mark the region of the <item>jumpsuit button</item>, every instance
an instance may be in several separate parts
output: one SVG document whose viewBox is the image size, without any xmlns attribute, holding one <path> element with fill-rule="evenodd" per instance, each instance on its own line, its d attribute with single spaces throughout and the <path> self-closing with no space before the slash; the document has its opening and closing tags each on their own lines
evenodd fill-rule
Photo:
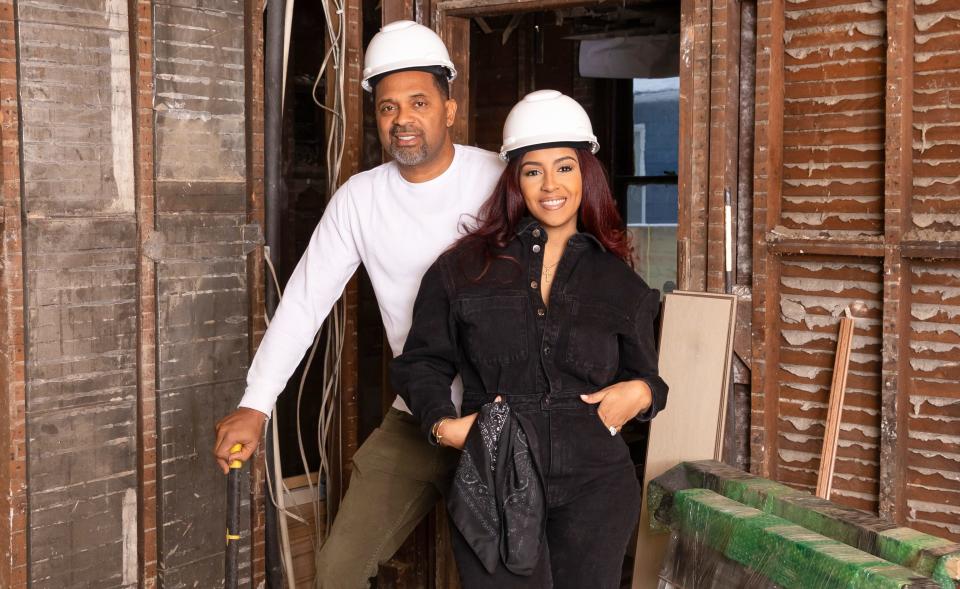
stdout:
<svg viewBox="0 0 960 589">
<path fill-rule="evenodd" d="M 545 311 L 543 308 L 539 308 L 537 311 L 537 315 L 540 317 L 544 317 L 545 315 Z"/>
<path fill-rule="evenodd" d="M 534 244 L 532 247 L 532 251 L 535 253 L 539 253 L 541 250 L 541 246 L 538 244 Z"/>
<path fill-rule="evenodd" d="M 533 237 L 537 238 L 540 237 L 541 233 L 540 229 L 534 229 L 532 233 Z"/>
<path fill-rule="evenodd" d="M 538 287 L 538 282 L 536 281 L 531 281 L 530 286 L 533 289 L 537 289 Z"/>
<path fill-rule="evenodd" d="M 542 401 L 542 404 L 545 406 L 549 406 L 550 402 L 550 398 L 547 396 L 545 396 Z"/>
<path fill-rule="evenodd" d="M 551 349 L 549 346 L 545 346 L 543 350 L 545 355 L 549 355 L 551 351 Z"/>
</svg>

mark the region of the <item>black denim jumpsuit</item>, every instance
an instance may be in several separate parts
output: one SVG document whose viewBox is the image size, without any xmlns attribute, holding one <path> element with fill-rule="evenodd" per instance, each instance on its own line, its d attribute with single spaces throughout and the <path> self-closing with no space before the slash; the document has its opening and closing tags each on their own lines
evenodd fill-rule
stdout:
<svg viewBox="0 0 960 589">
<path fill-rule="evenodd" d="M 478 280 L 486 264 L 477 249 L 461 245 L 441 256 L 423 277 L 404 351 L 391 365 L 392 381 L 428 435 L 438 419 L 458 415 L 450 398 L 450 383 L 459 372 L 464 383 L 463 416 L 474 412 L 500 394 L 514 411 L 524 413 L 535 426 L 547 506 L 546 546 L 533 576 L 515 576 L 504 568 L 489 575 L 456 529 L 452 530 L 455 554 L 465 589 L 476 587 L 549 587 L 579 589 L 612 589 L 619 586 L 623 556 L 639 515 L 640 489 L 626 444 L 619 435 L 612 436 L 597 415 L 597 406 L 584 403 L 579 397 L 624 380 L 643 379 L 653 391 L 653 405 L 637 419 L 649 420 L 666 405 L 667 386 L 658 375 L 653 325 L 659 309 L 659 294 L 589 234 L 579 232 L 570 239 L 558 265 L 547 306 L 541 298 L 539 282 L 547 233 L 532 218 L 521 221 L 517 234 Z"/>
</svg>

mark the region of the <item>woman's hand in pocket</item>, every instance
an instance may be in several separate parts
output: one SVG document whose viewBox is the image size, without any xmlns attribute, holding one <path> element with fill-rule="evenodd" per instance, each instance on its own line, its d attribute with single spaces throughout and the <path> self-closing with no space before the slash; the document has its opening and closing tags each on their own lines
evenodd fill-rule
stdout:
<svg viewBox="0 0 960 589">
<path fill-rule="evenodd" d="M 477 417 L 476 413 L 458 418 L 452 418 L 444 420 L 437 429 L 438 438 L 441 445 L 455 448 L 459 450 L 463 450 L 467 436 Z"/>
<path fill-rule="evenodd" d="M 477 414 L 475 413 L 463 417 L 446 419 L 439 426 L 437 432 L 439 439 L 441 445 L 455 448 L 459 450 L 463 449 L 469 432 L 477 418 Z M 503 397 L 497 396 L 493 402 L 501 402 Z"/>
<path fill-rule="evenodd" d="M 604 425 L 608 427 L 613 426 L 619 430 L 625 423 L 649 408 L 652 403 L 652 391 L 644 380 L 633 380 L 614 384 L 594 393 L 580 396 L 587 404 L 598 404 L 597 412 Z"/>
</svg>

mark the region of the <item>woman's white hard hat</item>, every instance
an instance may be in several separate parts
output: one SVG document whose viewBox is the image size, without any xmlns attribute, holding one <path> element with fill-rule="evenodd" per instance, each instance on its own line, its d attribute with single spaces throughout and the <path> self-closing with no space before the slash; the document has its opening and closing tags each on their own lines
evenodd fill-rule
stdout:
<svg viewBox="0 0 960 589">
<path fill-rule="evenodd" d="M 361 85 L 367 91 L 372 91 L 371 79 L 395 71 L 420 68 L 441 67 L 446 70 L 448 83 L 456 78 L 457 73 L 443 42 L 435 32 L 424 26 L 410 20 L 398 20 L 383 26 L 368 44 L 365 54 Z"/>
<path fill-rule="evenodd" d="M 545 144 L 568 143 L 582 143 L 588 145 L 592 153 L 596 153 L 600 148 L 593 131 L 591 122 L 586 112 L 578 102 L 556 90 L 538 90 L 527 95 L 512 108 L 506 119 L 503 130 L 503 142 L 500 152 L 501 159 L 508 159 L 510 152 Z"/>
</svg>

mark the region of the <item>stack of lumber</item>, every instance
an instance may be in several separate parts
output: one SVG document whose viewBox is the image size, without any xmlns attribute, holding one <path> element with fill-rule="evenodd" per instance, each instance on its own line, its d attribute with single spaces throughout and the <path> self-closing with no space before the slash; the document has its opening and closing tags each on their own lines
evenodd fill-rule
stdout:
<svg viewBox="0 0 960 589">
<path fill-rule="evenodd" d="M 896 525 L 859 510 L 845 507 L 769 480 L 746 473 L 715 461 L 684 462 L 649 483 L 648 508 L 654 525 L 671 530 L 671 538 L 660 574 L 660 588 L 685 587 L 709 588 L 744 587 L 795 589 L 895 589 L 956 589 L 960 576 L 960 544 Z"/>
</svg>

